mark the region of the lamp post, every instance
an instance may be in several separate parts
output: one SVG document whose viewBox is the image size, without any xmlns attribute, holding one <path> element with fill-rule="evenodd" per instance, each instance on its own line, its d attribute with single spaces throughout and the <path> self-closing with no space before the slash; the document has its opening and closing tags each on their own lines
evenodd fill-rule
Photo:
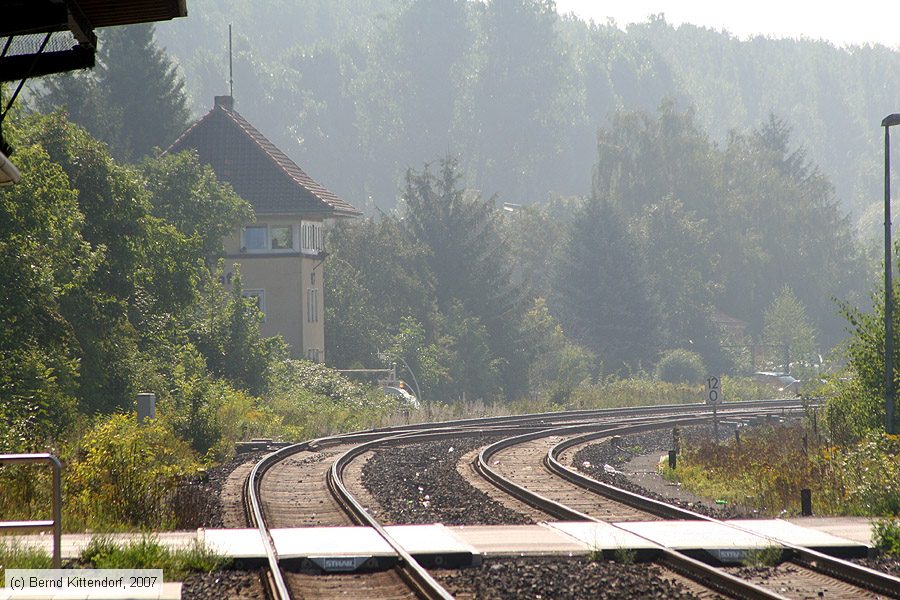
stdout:
<svg viewBox="0 0 900 600">
<path fill-rule="evenodd" d="M 885 128 L 884 155 L 884 175 L 885 253 L 885 288 L 884 323 L 885 329 L 884 384 L 884 394 L 886 415 L 885 419 L 886 431 L 890 434 L 894 434 L 894 390 L 893 367 L 892 278 L 891 217 L 890 170 L 890 127 L 900 124 L 900 113 L 895 113 L 884 118 L 881 125 Z"/>
<path fill-rule="evenodd" d="M 422 399 L 418 383 L 416 377 L 414 373 L 407 363 L 403 357 L 398 355 L 396 358 L 401 362 L 412 377 L 414 385 L 415 385 L 416 395 L 418 402 L 422 403 Z"/>
</svg>

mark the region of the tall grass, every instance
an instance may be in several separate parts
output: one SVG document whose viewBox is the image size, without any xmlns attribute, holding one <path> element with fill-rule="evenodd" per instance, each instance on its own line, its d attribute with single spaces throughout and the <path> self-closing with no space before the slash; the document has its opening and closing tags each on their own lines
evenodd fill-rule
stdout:
<svg viewBox="0 0 900 600">
<path fill-rule="evenodd" d="M 192 572 L 210 572 L 221 569 L 230 561 L 198 542 L 188 548 L 171 549 L 163 545 L 153 535 L 144 535 L 138 540 L 127 543 L 115 543 L 110 536 L 95 536 L 79 555 L 79 563 L 85 566 L 100 569 L 162 569 L 167 580 L 180 580 Z"/>
<path fill-rule="evenodd" d="M 14 539 L 0 537 L 0 582 L 5 581 L 5 569 L 49 569 L 52 564 L 51 558 L 49 554 L 42 550 L 22 544 Z"/>
</svg>

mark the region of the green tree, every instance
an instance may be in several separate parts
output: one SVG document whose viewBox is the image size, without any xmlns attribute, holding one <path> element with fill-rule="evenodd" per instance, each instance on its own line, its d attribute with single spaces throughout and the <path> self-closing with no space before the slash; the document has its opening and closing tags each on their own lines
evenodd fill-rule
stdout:
<svg viewBox="0 0 900 600">
<path fill-rule="evenodd" d="M 327 298 L 326 359 L 334 367 L 371 366 L 382 364 L 378 354 L 387 348 L 390 339 L 400 331 L 402 319 L 411 318 L 433 334 L 435 330 L 434 319 L 436 308 L 433 276 L 426 261 L 427 247 L 408 239 L 397 220 L 387 216 L 380 219 L 344 220 L 337 223 L 328 233 L 329 248 L 332 255 L 328 260 L 325 281 Z"/>
<path fill-rule="evenodd" d="M 518 350 L 521 346 L 521 317 L 523 310 L 520 291 L 512 282 L 512 267 L 507 248 L 501 235 L 497 212 L 492 202 L 462 188 L 459 183 L 461 177 L 455 159 L 443 159 L 438 174 L 433 173 L 427 165 L 421 173 L 408 172 L 403 200 L 404 210 L 401 223 L 410 240 L 427 248 L 426 262 L 434 278 L 435 294 L 438 310 L 458 326 L 470 331 L 477 331 L 483 326 L 492 361 L 498 359 L 502 375 L 496 381 L 496 391 L 502 391 L 511 396 L 517 396 L 524 383 L 527 362 Z"/>
<path fill-rule="evenodd" d="M 619 373 L 637 369 L 655 359 L 659 322 L 655 306 L 636 244 L 630 235 L 623 219 L 610 201 L 595 197 L 587 201 L 572 214 L 568 235 L 563 245 L 562 258 L 557 270 L 555 306 L 567 335 L 597 354 L 607 373 Z"/>
<path fill-rule="evenodd" d="M 94 136 L 108 144 L 111 152 L 120 161 L 135 161 L 151 153 L 154 147 L 166 148 L 186 129 L 189 116 L 183 82 L 174 63 L 156 43 L 152 23 L 105 29 L 99 36 L 98 65 L 94 71 L 63 75 L 48 81 L 48 92 L 41 102 L 44 108 L 65 107 L 71 119 L 89 130 Z"/>
<path fill-rule="evenodd" d="M 67 297 L 77 293 L 94 272 L 99 257 L 82 238 L 84 219 L 78 209 L 77 196 L 63 170 L 52 162 L 42 147 L 22 141 L 15 159 L 23 176 L 18 185 L 0 190 L 0 446 L 9 451 L 34 451 L 61 432 L 72 416 L 77 392 L 78 344 L 72 328 L 64 316 L 62 305 Z"/>
<path fill-rule="evenodd" d="M 809 367 L 818 362 L 817 351 L 816 333 L 814 328 L 810 323 L 804 307 L 796 297 L 792 289 L 786 285 L 765 312 L 764 338 L 767 343 L 782 346 L 786 348 L 791 361 L 800 361 Z M 789 365 L 785 365 L 785 370 L 790 370 Z"/>
</svg>

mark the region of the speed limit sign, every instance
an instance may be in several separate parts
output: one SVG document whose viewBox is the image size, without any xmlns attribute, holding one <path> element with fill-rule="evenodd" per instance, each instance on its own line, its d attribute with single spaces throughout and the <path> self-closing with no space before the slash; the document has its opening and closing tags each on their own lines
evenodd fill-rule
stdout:
<svg viewBox="0 0 900 600">
<path fill-rule="evenodd" d="M 707 404 L 716 404 L 722 400 L 721 385 L 721 381 L 720 377 L 712 376 L 707 379 L 706 398 Z"/>
</svg>

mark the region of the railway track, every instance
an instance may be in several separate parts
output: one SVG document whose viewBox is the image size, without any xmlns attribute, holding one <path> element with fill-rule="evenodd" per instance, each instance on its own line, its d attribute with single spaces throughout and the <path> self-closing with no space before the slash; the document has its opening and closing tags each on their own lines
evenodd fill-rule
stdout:
<svg viewBox="0 0 900 600">
<path fill-rule="evenodd" d="M 707 414 L 691 416 L 704 406 L 588 411 L 482 419 L 381 429 L 354 435 L 326 438 L 284 448 L 268 456 L 253 468 L 246 487 L 246 513 L 252 525 L 259 528 L 268 548 L 268 588 L 272 598 L 330 598 L 338 596 L 376 598 L 452 598 L 449 592 L 401 547 L 348 489 L 342 478 L 348 471 L 359 472 L 359 459 L 385 447 L 488 434 L 504 438 L 478 451 L 477 472 L 510 494 L 554 519 L 623 521 L 671 519 L 709 519 L 663 503 L 595 487 L 578 478 L 585 477 L 558 461 L 559 456 L 574 446 L 591 443 L 594 439 L 638 431 L 660 425 L 652 421 L 663 418 L 667 428 L 677 419 L 686 424 L 709 418 Z M 288 527 L 347 525 L 362 524 L 374 529 L 396 552 L 396 566 L 388 571 L 322 576 L 306 565 L 285 567 L 276 555 L 270 529 Z M 672 579 L 680 580 L 700 597 L 777 598 L 806 596 L 780 594 L 781 580 L 773 576 L 766 579 L 712 567 L 671 550 L 662 549 L 658 563 Z M 831 577 L 824 585 L 830 590 L 862 590 L 861 584 L 877 590 L 886 583 L 875 575 L 834 578 L 835 563 L 830 563 L 831 574 L 823 575 L 819 557 L 805 556 L 806 564 L 792 563 L 797 579 Z M 789 410 L 797 404 L 767 402 L 725 406 L 733 410 L 720 410 L 720 416 Z M 474 477 L 476 472 L 461 465 L 458 472 Z M 875 598 L 879 595 L 840 596 Z"/>
</svg>

